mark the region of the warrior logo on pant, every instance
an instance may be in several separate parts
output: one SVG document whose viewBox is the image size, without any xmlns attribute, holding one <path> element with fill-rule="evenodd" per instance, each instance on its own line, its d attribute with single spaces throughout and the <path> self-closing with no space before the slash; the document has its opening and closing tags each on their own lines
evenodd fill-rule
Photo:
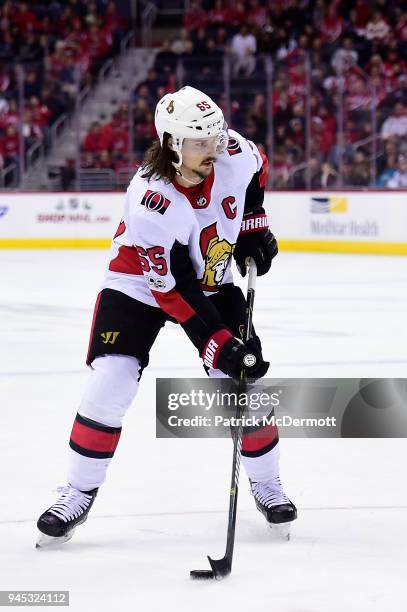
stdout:
<svg viewBox="0 0 407 612">
<path fill-rule="evenodd" d="M 114 344 L 116 340 L 120 333 L 120 331 L 109 331 L 101 333 L 102 340 L 104 344 Z"/>
</svg>

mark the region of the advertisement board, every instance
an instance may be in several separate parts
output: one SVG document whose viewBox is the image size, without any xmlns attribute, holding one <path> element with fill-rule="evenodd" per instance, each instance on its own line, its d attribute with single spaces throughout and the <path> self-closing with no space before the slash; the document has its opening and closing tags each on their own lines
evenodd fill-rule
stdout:
<svg viewBox="0 0 407 612">
<path fill-rule="evenodd" d="M 283 192 L 266 193 L 265 204 L 272 230 L 278 238 L 281 249 L 382 254 L 390 254 L 407 255 L 407 192 L 337 192 L 333 193 L 313 192 Z"/>
<path fill-rule="evenodd" d="M 279 191 L 265 193 L 265 206 L 272 230 L 278 239 L 281 250 L 294 250 L 402 255 L 407 255 L 407 191 L 379 191 L 309 192 Z M 12 193 L 2 192 L 0 196 L 0 248 L 108 248 L 120 220 L 124 203 L 124 193 Z"/>
<path fill-rule="evenodd" d="M 124 202 L 124 195 L 120 193 L 32 193 L 11 194 L 3 192 L 0 196 L 0 245 L 4 248 L 14 248 L 81 247 L 88 248 L 97 247 L 104 248 L 108 247 L 120 220 Z"/>
</svg>

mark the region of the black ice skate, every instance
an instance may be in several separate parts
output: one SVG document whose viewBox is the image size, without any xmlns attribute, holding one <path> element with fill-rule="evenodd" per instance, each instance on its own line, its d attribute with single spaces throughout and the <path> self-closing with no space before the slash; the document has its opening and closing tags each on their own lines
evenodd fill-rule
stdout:
<svg viewBox="0 0 407 612">
<path fill-rule="evenodd" d="M 272 480 L 255 482 L 250 481 L 251 487 L 251 492 L 254 497 L 257 509 L 264 515 L 268 524 L 272 527 L 278 527 L 277 531 L 284 537 L 289 539 L 290 535 L 290 523 L 297 518 L 297 510 L 295 506 L 285 494 L 279 478 L 275 476 Z"/>
<path fill-rule="evenodd" d="M 68 486 L 58 487 L 57 491 L 62 494 L 57 502 L 42 514 L 38 520 L 37 526 L 41 534 L 36 544 L 37 549 L 63 543 L 71 539 L 77 526 L 85 522 L 89 511 L 97 494 L 98 489 L 96 488 L 90 491 L 82 492 L 69 485 Z"/>
</svg>

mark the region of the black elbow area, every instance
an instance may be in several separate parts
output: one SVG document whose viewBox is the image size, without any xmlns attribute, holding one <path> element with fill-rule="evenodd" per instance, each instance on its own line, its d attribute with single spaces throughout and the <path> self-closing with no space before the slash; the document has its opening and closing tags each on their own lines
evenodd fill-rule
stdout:
<svg viewBox="0 0 407 612">
<path fill-rule="evenodd" d="M 246 190 L 244 213 L 252 212 L 259 208 L 263 206 L 264 198 L 264 187 L 260 187 L 260 177 L 261 171 L 257 171 L 253 176 Z"/>
</svg>

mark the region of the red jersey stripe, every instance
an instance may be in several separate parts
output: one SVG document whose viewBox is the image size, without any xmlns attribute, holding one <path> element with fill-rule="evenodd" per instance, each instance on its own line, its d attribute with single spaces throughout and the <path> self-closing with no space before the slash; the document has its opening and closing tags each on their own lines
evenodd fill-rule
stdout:
<svg viewBox="0 0 407 612">
<path fill-rule="evenodd" d="M 259 181 L 260 187 L 264 188 L 266 185 L 268 177 L 268 172 L 269 166 L 268 159 L 264 152 L 263 152 L 260 147 L 259 151 L 263 162 L 259 177 Z"/>
<path fill-rule="evenodd" d="M 90 351 L 94 330 L 97 313 L 99 306 L 101 297 L 101 293 L 99 293 L 97 297 L 94 309 L 92 322 L 90 336 L 86 361 L 86 365 L 90 365 L 89 361 Z"/>
<path fill-rule="evenodd" d="M 143 273 L 139 256 L 136 247 L 130 246 L 120 246 L 119 251 L 117 257 L 110 262 L 109 267 L 110 271 L 128 274 L 137 275 L 142 275 Z"/>
<path fill-rule="evenodd" d="M 164 293 L 152 290 L 151 292 L 159 305 L 166 313 L 174 317 L 181 324 L 185 322 L 196 314 L 195 310 L 191 307 L 176 289 L 173 289 L 168 292 Z"/>
</svg>

